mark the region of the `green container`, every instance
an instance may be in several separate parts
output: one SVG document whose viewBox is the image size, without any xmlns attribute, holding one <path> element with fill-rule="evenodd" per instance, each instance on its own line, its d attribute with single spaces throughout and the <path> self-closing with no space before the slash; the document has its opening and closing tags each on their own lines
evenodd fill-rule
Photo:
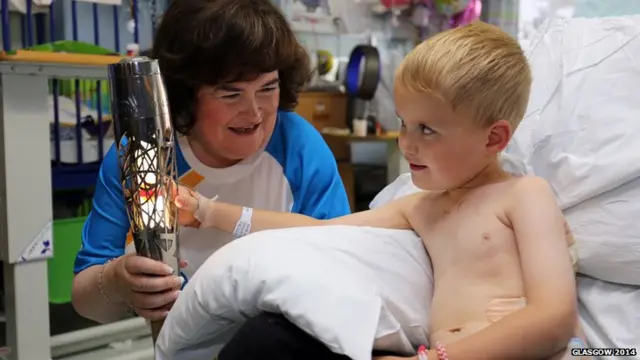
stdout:
<svg viewBox="0 0 640 360">
<path fill-rule="evenodd" d="M 59 220 L 55 220 L 53 224 L 53 252 L 54 256 L 48 260 L 49 302 L 55 304 L 62 304 L 71 302 L 71 293 L 74 274 L 73 269 L 76 255 L 81 247 L 81 241 L 82 231 L 86 217 L 71 218 Z"/>
</svg>

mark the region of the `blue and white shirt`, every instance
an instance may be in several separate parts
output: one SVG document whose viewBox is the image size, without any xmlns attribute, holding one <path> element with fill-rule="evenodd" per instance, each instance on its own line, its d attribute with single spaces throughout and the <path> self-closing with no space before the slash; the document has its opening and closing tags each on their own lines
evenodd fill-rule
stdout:
<svg viewBox="0 0 640 360">
<path fill-rule="evenodd" d="M 333 155 L 319 133 L 303 118 L 292 112 L 279 111 L 273 134 L 265 149 L 231 167 L 214 169 L 205 166 L 196 158 L 185 137 L 178 137 L 177 156 L 177 165 L 180 182 L 211 198 L 218 195 L 219 201 L 266 210 L 300 213 L 319 219 L 328 219 L 348 214 L 350 210 L 348 199 Z M 74 269 L 75 274 L 89 267 L 104 263 L 125 253 L 129 224 L 119 177 L 119 166 L 115 147 L 112 147 L 105 157 L 99 173 L 94 196 L 92 210 L 85 223 L 82 236 L 82 247 L 77 256 Z M 180 232 L 180 247 L 181 257 L 190 265 L 182 271 L 188 279 L 210 255 L 232 239 L 231 235 L 214 229 L 202 229 L 182 228 Z"/>
</svg>

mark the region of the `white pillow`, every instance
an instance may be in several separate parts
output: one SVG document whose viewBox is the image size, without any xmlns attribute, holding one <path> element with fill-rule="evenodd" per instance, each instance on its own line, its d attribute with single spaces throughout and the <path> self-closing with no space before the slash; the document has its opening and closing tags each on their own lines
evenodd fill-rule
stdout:
<svg viewBox="0 0 640 360">
<path fill-rule="evenodd" d="M 559 20 L 545 24 L 532 41 L 528 56 L 532 68 L 534 81 L 527 113 L 508 149 L 512 154 L 522 156 L 525 163 L 533 173 L 546 178 L 556 190 L 561 206 L 567 208 L 619 186 L 640 176 L 640 141 L 640 102 L 638 96 L 640 77 L 640 62 L 630 60 L 640 58 L 640 16 L 611 18 Z"/>
<path fill-rule="evenodd" d="M 397 179 L 393 182 L 385 187 L 381 192 L 376 195 L 369 205 L 370 209 L 373 209 L 381 206 L 401 197 L 422 191 L 414 185 L 411 178 L 411 173 L 405 173 L 399 175 Z"/>
<path fill-rule="evenodd" d="M 569 208 L 564 211 L 565 216 L 572 229 L 576 242 L 578 257 L 578 272 L 602 280 L 610 282 L 640 286 L 640 178 Z"/>
<path fill-rule="evenodd" d="M 597 348 L 638 348 L 640 341 L 640 323 L 638 317 L 640 313 L 640 287 L 611 283 L 584 276 L 578 276 L 578 284 L 579 312 L 582 326 L 590 347 Z M 638 359 L 638 357 L 627 357 L 627 359 Z"/>
<path fill-rule="evenodd" d="M 298 326 L 324 343 L 334 352 L 344 354 L 355 360 L 371 360 L 372 347 L 411 355 L 414 346 L 427 342 L 428 315 L 432 294 L 432 274 L 430 262 L 420 238 L 412 231 L 345 226 L 325 226 L 264 231 L 236 240 L 217 251 L 202 265 L 186 286 L 166 320 L 156 346 L 158 360 L 176 359 L 187 360 L 211 359 L 245 319 L 264 311 L 281 313 Z"/>
<path fill-rule="evenodd" d="M 635 60 L 640 57 L 640 16 L 593 19 L 556 20 L 544 24 L 531 42 L 528 54 L 534 80 L 527 113 L 506 152 L 522 160 L 530 173 L 543 177 L 551 184 L 576 238 L 579 272 L 608 281 L 640 285 L 640 149 L 640 62 Z"/>
</svg>

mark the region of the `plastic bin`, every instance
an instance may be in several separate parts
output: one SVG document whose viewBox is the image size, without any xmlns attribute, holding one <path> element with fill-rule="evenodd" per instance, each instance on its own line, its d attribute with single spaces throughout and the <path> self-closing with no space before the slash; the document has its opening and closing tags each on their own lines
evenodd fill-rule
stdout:
<svg viewBox="0 0 640 360">
<path fill-rule="evenodd" d="M 81 247 L 81 236 L 83 227 L 86 217 L 68 218 L 67 219 L 55 220 L 53 224 L 53 252 L 54 256 L 48 260 L 49 302 L 55 304 L 62 304 L 71 302 L 71 291 L 74 274 L 73 269 L 76 255 Z"/>
</svg>

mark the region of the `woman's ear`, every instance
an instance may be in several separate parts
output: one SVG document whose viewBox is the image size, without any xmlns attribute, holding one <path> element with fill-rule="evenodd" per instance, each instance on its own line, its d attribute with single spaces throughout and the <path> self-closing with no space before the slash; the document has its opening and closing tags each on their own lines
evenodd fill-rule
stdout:
<svg viewBox="0 0 640 360">
<path fill-rule="evenodd" d="M 498 153 L 504 150 L 507 146 L 511 138 L 512 134 L 512 130 L 511 126 L 509 122 L 505 120 L 499 120 L 492 124 L 489 128 L 486 146 L 487 150 L 493 153 Z"/>
</svg>

